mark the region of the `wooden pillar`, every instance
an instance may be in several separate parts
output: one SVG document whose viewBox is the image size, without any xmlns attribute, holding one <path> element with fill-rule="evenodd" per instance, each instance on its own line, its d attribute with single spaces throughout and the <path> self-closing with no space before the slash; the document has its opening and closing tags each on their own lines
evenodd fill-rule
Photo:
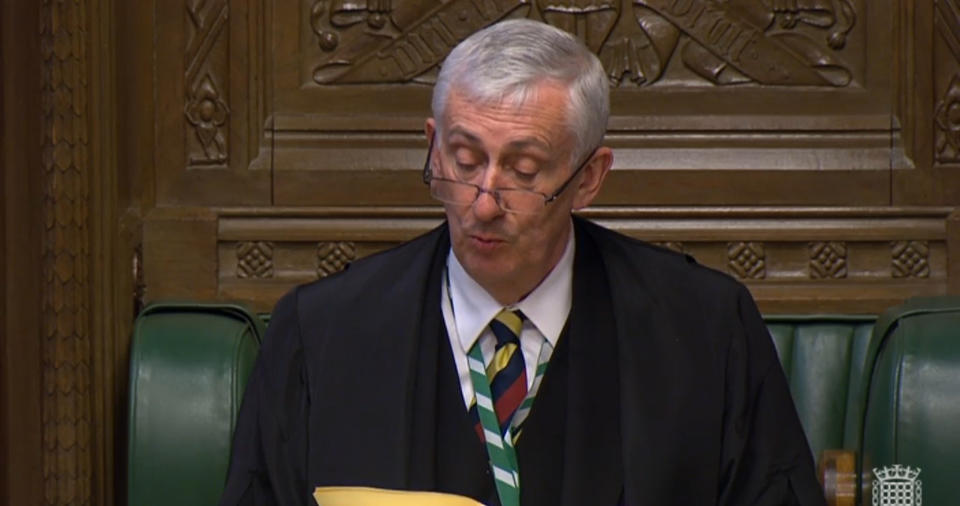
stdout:
<svg viewBox="0 0 960 506">
<path fill-rule="evenodd" d="M 5 0 L 0 3 L 0 51 L 2 58 L 0 65 L 2 105 L 0 109 L 0 137 L 2 141 L 0 167 L 1 204 L 0 233 L 0 352 L 0 504 L 19 505 L 43 504 L 41 417 L 41 325 L 40 310 L 41 288 L 40 236 L 41 222 L 39 210 L 41 178 L 40 155 L 40 51 L 38 35 L 39 3 Z"/>
<path fill-rule="evenodd" d="M 58 505 L 117 504 L 116 476 L 120 466 L 117 443 L 124 439 L 117 422 L 123 411 L 127 336 L 132 318 L 131 311 L 119 309 L 130 306 L 132 295 L 126 289 L 130 275 L 130 259 L 121 246 L 119 226 L 116 124 L 116 93 L 113 0 L 44 0 L 40 8 L 38 27 L 41 64 L 40 98 L 41 151 L 40 221 L 42 394 L 41 403 L 43 501 L 37 504 Z"/>
</svg>

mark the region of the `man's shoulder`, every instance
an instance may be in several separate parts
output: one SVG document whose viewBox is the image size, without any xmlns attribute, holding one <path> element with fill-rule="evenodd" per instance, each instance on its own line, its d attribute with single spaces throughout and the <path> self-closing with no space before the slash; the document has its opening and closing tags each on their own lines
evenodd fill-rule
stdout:
<svg viewBox="0 0 960 506">
<path fill-rule="evenodd" d="M 610 276 L 619 277 L 626 276 L 630 281 L 644 285 L 660 294 L 678 291 L 684 293 L 692 291 L 703 293 L 738 291 L 742 289 L 742 284 L 727 274 L 701 264 L 691 255 L 626 235 L 587 220 L 580 220 L 580 229 L 593 239 L 598 248 Z"/>
<path fill-rule="evenodd" d="M 449 243 L 447 236 L 447 228 L 445 223 L 415 238 L 383 251 L 378 252 L 353 261 L 341 271 L 318 280 L 298 286 L 300 297 L 326 296 L 335 293 L 339 299 L 357 292 L 370 294 L 372 289 L 384 285 L 391 285 L 410 277 L 403 275 L 411 270 L 428 269 L 432 265 L 435 255 L 444 245 Z"/>
</svg>

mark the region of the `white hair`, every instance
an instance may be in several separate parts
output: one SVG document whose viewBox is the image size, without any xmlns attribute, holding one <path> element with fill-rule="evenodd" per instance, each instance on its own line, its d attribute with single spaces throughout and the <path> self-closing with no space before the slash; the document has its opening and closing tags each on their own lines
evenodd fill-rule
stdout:
<svg viewBox="0 0 960 506">
<path fill-rule="evenodd" d="M 568 128 L 575 141 L 575 148 L 571 154 L 572 163 L 576 163 L 601 144 L 606 130 L 609 113 L 609 84 L 602 65 L 596 55 L 571 34 L 543 23 L 526 19 L 513 19 L 494 24 L 469 36 L 452 50 L 442 65 L 433 91 L 432 108 L 434 117 L 441 131 L 445 109 L 450 93 L 454 89 L 473 100 L 494 103 L 510 100 L 522 103 L 544 82 L 555 81 L 568 87 L 570 98 L 567 114 Z"/>
</svg>

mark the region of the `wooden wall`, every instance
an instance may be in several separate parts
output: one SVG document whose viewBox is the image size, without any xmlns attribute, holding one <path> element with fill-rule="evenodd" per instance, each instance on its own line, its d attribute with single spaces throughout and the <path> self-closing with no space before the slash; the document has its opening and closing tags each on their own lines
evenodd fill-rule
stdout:
<svg viewBox="0 0 960 506">
<path fill-rule="evenodd" d="M 614 171 L 590 216 L 626 233 L 693 254 L 702 262 L 745 280 L 766 312 L 875 312 L 910 295 L 945 293 L 951 283 L 947 226 L 952 204 L 960 202 L 960 140 L 953 116 L 960 107 L 956 2 L 823 0 L 796 11 L 773 11 L 766 2 L 695 0 L 579 1 L 468 0 L 379 2 L 212 0 L 207 2 L 158 4 L 156 24 L 164 30 L 156 61 L 155 155 L 145 180 L 154 187 L 145 218 L 143 250 L 145 298 L 192 297 L 241 300 L 264 312 L 290 286 L 326 275 L 353 259 L 415 236 L 442 219 L 418 177 L 427 145 L 421 130 L 438 64 L 453 44 L 481 26 L 512 16 L 539 19 L 576 33 L 599 55 L 611 77 L 613 107 L 608 142 L 617 151 Z"/>
<path fill-rule="evenodd" d="M 611 76 L 613 111 L 608 139 L 618 159 L 598 204 L 582 213 L 625 233 L 676 249 L 745 281 L 765 312 L 876 312 L 909 296 L 960 291 L 960 182 L 960 0 L 812 0 L 799 11 L 773 11 L 757 0 L 145 0 L 3 0 L 3 264 L 3 334 L 0 362 L 0 501 L 12 504 L 122 504 L 127 357 L 132 316 L 143 303 L 169 298 L 242 301 L 263 312 L 289 287 L 335 272 L 349 261 L 423 233 L 443 219 L 419 178 L 427 145 L 422 130 L 438 63 L 454 43 L 482 26 L 509 17 L 537 18 L 575 33 L 599 54 Z"/>
</svg>

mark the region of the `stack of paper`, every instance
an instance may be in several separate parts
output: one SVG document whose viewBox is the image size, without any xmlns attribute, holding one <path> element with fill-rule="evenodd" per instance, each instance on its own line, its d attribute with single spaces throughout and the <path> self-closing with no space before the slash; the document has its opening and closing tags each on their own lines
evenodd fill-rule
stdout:
<svg viewBox="0 0 960 506">
<path fill-rule="evenodd" d="M 431 492 L 401 491 L 363 487 L 316 487 L 314 497 L 319 506 L 484 506 L 471 498 L 450 494 Z"/>
</svg>

